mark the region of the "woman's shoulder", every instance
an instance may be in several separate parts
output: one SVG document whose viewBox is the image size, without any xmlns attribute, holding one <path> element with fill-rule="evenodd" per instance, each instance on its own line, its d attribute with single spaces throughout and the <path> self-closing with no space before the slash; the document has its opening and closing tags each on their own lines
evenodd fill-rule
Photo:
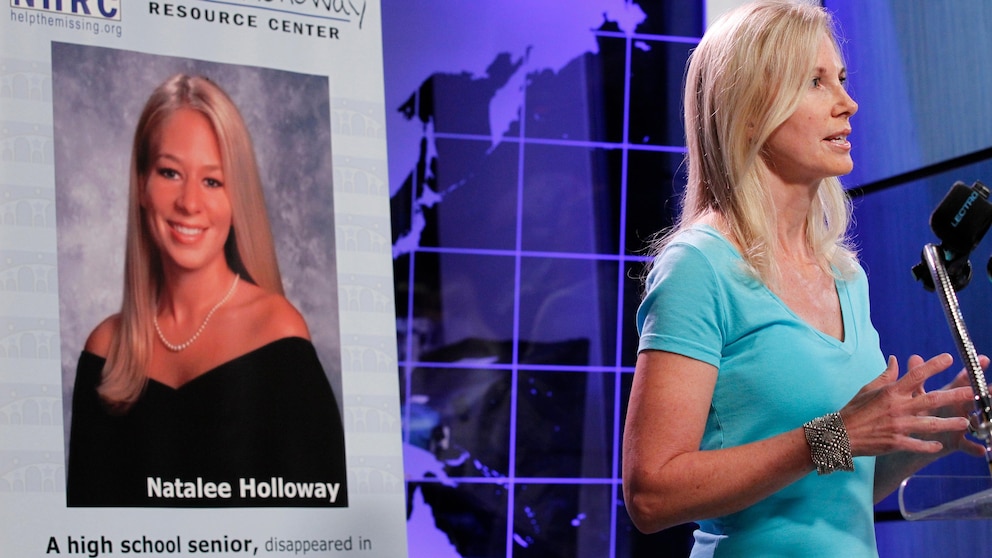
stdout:
<svg viewBox="0 0 992 558">
<path fill-rule="evenodd" d="M 668 243 L 655 257 L 655 266 L 690 265 L 702 265 L 708 268 L 717 268 L 738 267 L 742 259 L 739 251 L 733 243 L 729 241 L 725 235 L 715 228 L 707 224 L 703 223 L 687 227 L 673 234 Z"/>
<path fill-rule="evenodd" d="M 310 333 L 304 318 L 297 308 L 283 295 L 275 294 L 270 294 L 271 299 L 268 303 L 269 309 L 267 313 L 269 317 L 271 327 L 277 330 L 280 338 L 285 337 L 301 337 L 306 339 L 310 339 Z"/>
<path fill-rule="evenodd" d="M 685 286 L 691 289 L 702 289 L 707 292 L 727 289 L 739 285 L 745 285 L 749 288 L 753 287 L 753 279 L 739 251 L 719 230 L 704 222 L 691 225 L 673 234 L 668 243 L 655 257 L 651 264 L 645 283 L 646 291 L 649 292 L 664 284 L 670 289 L 676 284 Z"/>
<path fill-rule="evenodd" d="M 106 318 L 99 324 L 94 329 L 90 334 L 87 339 L 84 346 L 84 350 L 95 355 L 102 357 L 106 357 L 109 352 L 110 345 L 120 326 L 120 314 L 115 314 Z"/>
<path fill-rule="evenodd" d="M 284 295 L 259 289 L 250 305 L 253 322 L 263 330 L 257 333 L 261 338 L 278 339 L 289 337 L 299 337 L 310 340 L 310 334 L 305 320 L 297 308 Z"/>
</svg>

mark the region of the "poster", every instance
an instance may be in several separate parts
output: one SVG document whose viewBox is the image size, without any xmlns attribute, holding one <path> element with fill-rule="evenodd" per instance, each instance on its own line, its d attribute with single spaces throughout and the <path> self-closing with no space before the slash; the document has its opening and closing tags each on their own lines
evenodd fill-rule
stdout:
<svg viewBox="0 0 992 558">
<path fill-rule="evenodd" d="M 396 359 L 379 6 L 375 0 L 182 0 L 173 2 L 106 0 L 7 0 L 0 37 L 0 277 L 0 539 L 4 554 L 19 557 L 68 555 L 219 556 L 405 556 L 405 514 Z M 125 261 L 129 206 L 147 208 L 129 197 L 133 137 L 145 103 L 157 86 L 176 75 L 204 76 L 227 94 L 249 132 L 285 298 L 304 323 L 324 385 L 328 385 L 343 435 L 344 472 L 318 482 L 301 482 L 266 469 L 200 475 L 196 464 L 181 474 L 140 471 L 140 500 L 67 499 L 67 476 L 74 417 L 75 384 L 88 343 L 102 320 L 121 311 Z M 276 440 L 294 438 L 292 463 L 306 461 L 311 448 L 326 445 L 324 431 L 296 424 L 293 404 L 269 417 L 246 403 L 238 428 L 249 431 L 252 417 Z M 217 452 L 228 460 L 237 450 L 179 433 L 171 446 L 142 432 L 138 439 L 98 448 L 111 467 L 129 460 L 132 447 L 160 447 L 155 463 L 195 446 L 197 456 Z M 115 472 L 92 482 L 91 495 L 126 490 L 124 476 Z M 286 375 L 278 368 L 302 353 L 295 345 L 259 366 L 279 379 Z M 229 365 L 222 357 L 221 364 L 189 382 L 157 387 L 170 398 Z M 166 430 L 184 420 L 198 429 L 197 418 L 149 415 Z M 229 289 L 233 296 L 254 286 L 239 277 Z M 204 340 L 218 339 L 207 318 L 201 327 Z M 296 403 L 313 390 L 306 388 L 286 396 Z M 90 439 L 105 440 L 108 430 L 95 430 Z M 201 352 L 212 354 L 226 346 L 214 344 Z M 154 392 L 150 379 L 142 394 Z"/>
</svg>

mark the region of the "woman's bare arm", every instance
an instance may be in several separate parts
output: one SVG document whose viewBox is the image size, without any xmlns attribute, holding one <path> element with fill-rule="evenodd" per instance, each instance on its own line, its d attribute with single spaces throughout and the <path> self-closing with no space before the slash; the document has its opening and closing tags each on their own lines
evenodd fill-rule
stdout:
<svg viewBox="0 0 992 558">
<path fill-rule="evenodd" d="M 627 509 L 636 527 L 644 532 L 653 532 L 682 523 L 709 517 L 715 517 L 738 511 L 755 503 L 800 478 L 814 469 L 801 425 L 790 431 L 766 440 L 733 448 L 705 451 L 699 449 L 717 376 L 716 367 L 687 357 L 662 351 L 642 351 L 638 357 L 626 419 L 623 447 L 623 490 Z"/>
<path fill-rule="evenodd" d="M 815 470 L 801 425 L 771 438 L 731 448 L 703 451 L 699 449 L 717 376 L 717 368 L 690 358 L 662 351 L 643 351 L 638 357 L 626 420 L 623 448 L 623 488 L 627 509 L 636 527 L 644 532 L 653 532 L 685 522 L 724 515 L 744 509 Z M 945 449 L 937 439 L 944 432 L 960 434 L 968 425 L 962 417 L 940 418 L 929 413 L 946 405 L 958 405 L 972 397 L 963 387 L 921 394 L 923 382 L 952 363 L 948 354 L 925 361 L 911 361 L 911 370 L 898 380 L 898 363 L 891 357 L 885 372 L 860 390 L 840 412 L 850 435 L 853 456 L 882 455 L 897 452 L 936 454 Z"/>
</svg>

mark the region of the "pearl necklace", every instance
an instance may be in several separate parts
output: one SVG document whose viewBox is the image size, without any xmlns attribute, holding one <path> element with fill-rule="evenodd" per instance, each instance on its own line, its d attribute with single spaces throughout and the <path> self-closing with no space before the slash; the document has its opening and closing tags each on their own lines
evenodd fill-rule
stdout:
<svg viewBox="0 0 992 558">
<path fill-rule="evenodd" d="M 165 337 L 161 329 L 157 320 L 157 316 L 153 315 L 153 322 L 155 330 L 159 339 L 167 349 L 173 352 L 181 352 L 187 348 L 198 338 L 205 328 L 213 314 L 225 303 L 232 297 L 236 290 L 240 277 L 237 273 L 229 290 L 225 295 L 206 315 L 202 323 L 193 335 L 186 341 L 178 345 L 170 343 Z"/>
</svg>

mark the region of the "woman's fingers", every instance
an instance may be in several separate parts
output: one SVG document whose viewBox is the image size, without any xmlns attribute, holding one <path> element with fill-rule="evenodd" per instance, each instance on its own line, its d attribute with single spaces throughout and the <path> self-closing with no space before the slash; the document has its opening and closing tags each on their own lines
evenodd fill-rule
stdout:
<svg viewBox="0 0 992 558">
<path fill-rule="evenodd" d="M 852 449 L 856 455 L 879 455 L 896 451 L 908 451 L 933 454 L 949 448 L 964 446 L 955 440 L 962 437 L 968 426 L 968 420 L 955 413 L 944 413 L 944 409 L 960 407 L 974 398 L 970 387 L 965 386 L 926 391 L 924 385 L 928 379 L 945 370 L 952 364 L 953 358 L 947 354 L 941 354 L 925 361 L 915 354 L 908 361 L 908 372 L 899 378 L 897 360 L 890 356 L 885 372 L 863 388 L 841 412 L 851 439 Z M 967 448 L 969 452 L 975 448 Z"/>
<path fill-rule="evenodd" d="M 946 387 L 952 387 L 971 386 L 970 374 L 967 369 L 962 369 Z M 989 366 L 989 357 L 983 355 L 979 355 L 979 363 L 984 372 Z"/>
<path fill-rule="evenodd" d="M 945 407 L 955 407 L 974 400 L 974 394 L 970 387 L 959 387 L 955 388 L 947 388 L 933 391 L 922 394 L 915 397 L 907 404 L 910 411 L 917 413 L 925 413 L 928 411 L 938 411 Z"/>
<path fill-rule="evenodd" d="M 877 377 L 863 387 L 859 393 L 864 393 L 880 389 L 885 386 L 894 382 L 898 379 L 898 375 L 899 369 L 898 362 L 895 356 L 889 355 L 886 369 Z"/>
<path fill-rule="evenodd" d="M 909 357 L 907 364 L 907 368 L 910 369 L 917 367 L 921 365 L 925 362 L 923 358 L 919 355 L 914 354 Z"/>
<path fill-rule="evenodd" d="M 911 422 L 908 426 L 908 431 L 917 434 L 924 435 L 937 434 L 947 432 L 964 432 L 968 427 L 968 419 L 961 417 L 951 417 L 943 418 L 930 415 L 923 415 L 925 416 L 911 417 Z"/>
<path fill-rule="evenodd" d="M 914 354 L 909 357 L 907 364 L 907 369 L 912 369 L 918 367 L 924 363 L 924 359 L 920 356 Z M 914 396 L 918 395 L 922 395 L 926 393 L 925 385 L 920 385 L 918 389 L 914 392 Z"/>
<path fill-rule="evenodd" d="M 967 438 L 963 438 L 958 449 L 974 457 L 986 457 L 986 450 L 985 446 Z"/>
<path fill-rule="evenodd" d="M 953 363 L 953 359 L 948 353 L 943 353 L 932 358 L 924 362 L 919 362 L 923 359 L 915 355 L 909 359 L 909 368 L 906 374 L 896 382 L 902 393 L 913 395 L 925 391 L 924 384 L 929 378 L 947 369 Z"/>
</svg>

